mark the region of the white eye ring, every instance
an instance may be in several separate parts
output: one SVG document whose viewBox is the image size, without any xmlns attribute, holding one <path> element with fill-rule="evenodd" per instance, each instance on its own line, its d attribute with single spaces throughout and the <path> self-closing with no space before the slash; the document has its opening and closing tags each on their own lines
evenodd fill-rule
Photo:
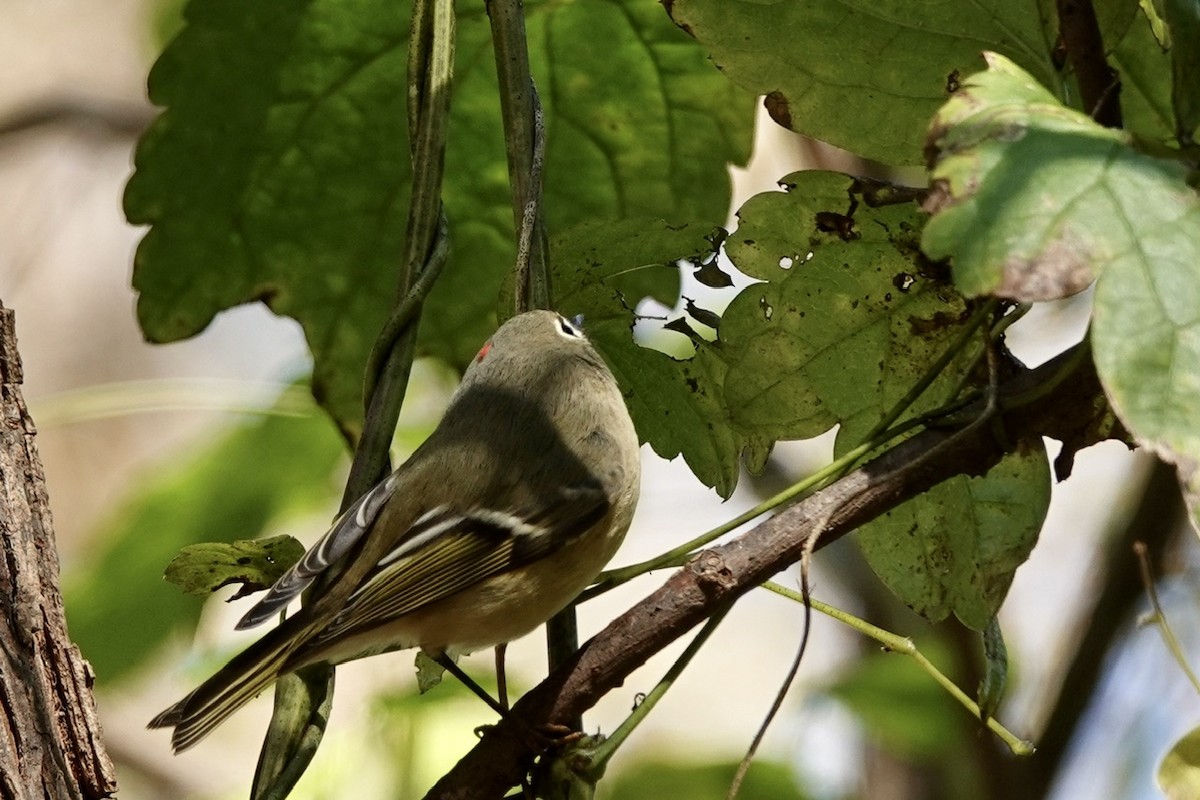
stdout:
<svg viewBox="0 0 1200 800">
<path fill-rule="evenodd" d="M 584 335 L 577 325 L 559 314 L 557 322 L 557 330 L 559 334 L 565 338 L 572 339 L 583 339 Z"/>
</svg>

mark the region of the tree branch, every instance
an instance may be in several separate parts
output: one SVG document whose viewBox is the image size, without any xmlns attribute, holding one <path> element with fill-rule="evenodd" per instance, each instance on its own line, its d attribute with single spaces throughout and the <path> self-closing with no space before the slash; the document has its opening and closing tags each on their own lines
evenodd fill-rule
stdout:
<svg viewBox="0 0 1200 800">
<path fill-rule="evenodd" d="M 508 788 L 517 784 L 534 756 L 524 731 L 551 723 L 560 723 L 583 713 L 651 657 L 713 613 L 801 558 L 815 524 L 823 524 L 817 548 L 823 547 L 888 510 L 957 474 L 983 475 L 1006 454 L 1005 447 L 994 434 L 994 426 L 981 417 L 967 427 L 952 431 L 931 429 L 918 434 L 820 492 L 788 508 L 726 544 L 706 551 L 675 573 L 661 587 L 611 623 L 515 705 L 510 716 L 493 729 L 428 793 L 427 799 L 500 798 Z M 1084 344 L 1035 369 L 1018 375 L 1000 388 L 1001 415 L 1010 448 L 1028 447 L 1045 435 L 1068 441 L 1086 441 L 1092 418 L 1078 410 L 1092 407 L 1102 391 Z M 973 410 L 982 414 L 982 402 Z"/>
<path fill-rule="evenodd" d="M 1119 101 L 1120 83 L 1117 73 L 1106 62 L 1104 44 L 1092 0 L 1057 0 L 1060 37 L 1078 84 L 1083 108 L 1098 123 L 1107 127 L 1118 128 L 1123 125 Z"/>
</svg>

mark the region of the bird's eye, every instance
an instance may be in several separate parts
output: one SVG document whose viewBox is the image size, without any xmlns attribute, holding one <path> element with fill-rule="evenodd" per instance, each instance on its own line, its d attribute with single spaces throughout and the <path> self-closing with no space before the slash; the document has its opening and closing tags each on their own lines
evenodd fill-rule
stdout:
<svg viewBox="0 0 1200 800">
<path fill-rule="evenodd" d="M 567 338 L 583 338 L 583 334 L 576 324 L 562 316 L 558 316 L 558 328 L 560 334 Z"/>
</svg>

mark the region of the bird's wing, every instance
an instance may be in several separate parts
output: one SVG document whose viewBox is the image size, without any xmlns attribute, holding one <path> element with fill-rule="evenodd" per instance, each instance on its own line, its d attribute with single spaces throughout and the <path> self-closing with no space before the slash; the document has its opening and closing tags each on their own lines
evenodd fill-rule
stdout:
<svg viewBox="0 0 1200 800">
<path fill-rule="evenodd" d="M 243 616 L 236 626 L 239 631 L 259 625 L 283 609 L 313 582 L 316 576 L 343 557 L 371 527 L 383 507 L 393 495 L 399 480 L 394 473 L 374 487 L 355 502 L 334 522 L 332 526 L 305 554 L 300 560 L 281 576 L 262 599 Z"/>
<path fill-rule="evenodd" d="M 316 642 L 327 642 L 355 632 L 371 629 L 497 575 L 548 556 L 600 521 L 610 509 L 605 493 L 596 485 L 561 488 L 557 501 L 530 512 L 514 514 L 488 509 L 457 511 L 442 506 L 421 518 L 423 530 L 405 538 L 383 558 L 348 600 L 345 608 L 316 638 Z"/>
</svg>

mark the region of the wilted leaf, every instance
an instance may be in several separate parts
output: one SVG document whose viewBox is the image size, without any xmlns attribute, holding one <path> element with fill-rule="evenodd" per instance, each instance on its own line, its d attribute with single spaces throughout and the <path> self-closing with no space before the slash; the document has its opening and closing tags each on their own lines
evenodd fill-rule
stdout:
<svg viewBox="0 0 1200 800">
<path fill-rule="evenodd" d="M 305 547 L 292 536 L 280 535 L 260 540 L 238 540 L 231 542 L 210 542 L 187 546 L 167 565 L 164 578 L 188 595 L 205 596 L 227 585 L 242 584 L 232 599 L 237 599 L 270 587 L 304 554 Z"/>
<path fill-rule="evenodd" d="M 688 314 L 694 319 L 710 328 L 719 329 L 721 318 L 719 314 L 699 306 L 691 299 L 685 297 L 685 308 Z"/>
<path fill-rule="evenodd" d="M 1053 282 L 1063 267 L 1075 275 L 1080 268 L 1098 276 L 1091 333 L 1096 366 L 1115 413 L 1139 441 L 1179 467 L 1187 480 L 1200 454 L 1200 318 L 1200 203 L 1178 164 L 1145 156 L 1130 147 L 1124 134 L 1101 128 L 1084 116 L 1058 105 L 1026 75 L 1002 57 L 991 55 L 989 70 L 965 80 L 963 90 L 938 114 L 930 140 L 937 153 L 933 176 L 940 190 L 922 243 L 932 257 L 953 256 L 956 283 L 967 293 L 1001 293 L 1009 280 L 1002 268 L 1020 264 L 1020 271 Z"/>
<path fill-rule="evenodd" d="M 704 285 L 718 289 L 733 286 L 733 280 L 728 274 L 721 270 L 717 258 L 710 258 L 702 263 L 693 273 L 695 278 Z"/>
</svg>

